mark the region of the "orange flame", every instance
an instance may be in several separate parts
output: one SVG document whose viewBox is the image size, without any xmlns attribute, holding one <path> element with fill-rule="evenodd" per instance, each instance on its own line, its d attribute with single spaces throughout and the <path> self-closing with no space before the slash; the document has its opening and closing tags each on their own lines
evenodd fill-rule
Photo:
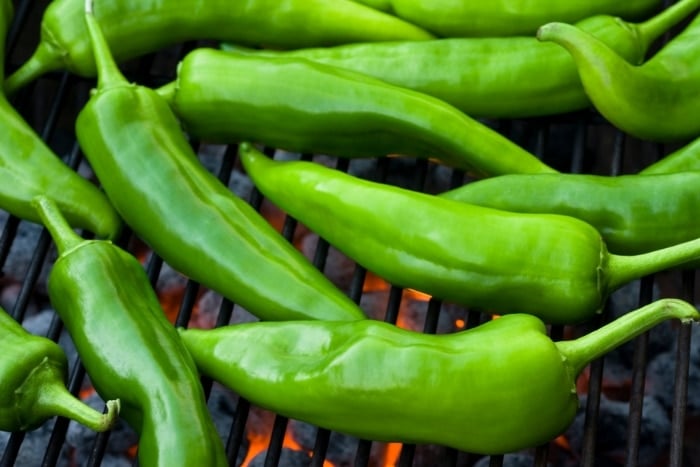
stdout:
<svg viewBox="0 0 700 467">
<path fill-rule="evenodd" d="M 397 465 L 400 455 L 402 447 L 402 443 L 386 443 L 385 456 L 383 467 L 394 467 Z"/>
<path fill-rule="evenodd" d="M 245 458 L 241 464 L 241 467 L 247 467 L 255 457 L 267 449 L 270 441 L 270 434 L 257 432 L 253 430 L 248 430 L 247 436 L 249 444 L 248 451 Z M 285 448 L 296 451 L 304 451 L 304 448 L 287 432 L 285 435 L 282 446 Z M 327 460 L 324 460 L 323 467 L 335 467 L 333 463 Z M 311 457 L 314 453 L 310 451 L 306 453 Z"/>
</svg>

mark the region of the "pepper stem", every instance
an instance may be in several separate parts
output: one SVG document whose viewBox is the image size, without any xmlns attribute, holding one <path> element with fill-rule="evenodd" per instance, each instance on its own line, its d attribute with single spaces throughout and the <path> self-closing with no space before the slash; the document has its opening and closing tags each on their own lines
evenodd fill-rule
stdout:
<svg viewBox="0 0 700 467">
<path fill-rule="evenodd" d="M 41 41 L 31 57 L 9 76 L 5 79 L 4 86 L 4 93 L 9 96 L 47 72 L 59 69 L 62 65 L 62 60 L 60 52 L 54 47 L 46 42 Z"/>
<path fill-rule="evenodd" d="M 574 375 L 578 375 L 587 364 L 643 333 L 664 321 L 671 319 L 678 319 L 685 324 L 700 320 L 700 314 L 694 306 L 682 300 L 669 298 L 655 301 L 643 307 L 625 314 L 600 328 L 574 340 L 566 341 L 560 341 L 555 343 Z"/>
<path fill-rule="evenodd" d="M 97 74 L 97 89 L 101 90 L 120 85 L 128 84 L 128 82 L 121 72 L 111 53 L 110 48 L 103 34 L 98 22 L 93 13 L 93 0 L 85 0 L 85 19 L 93 51 Z"/>
<path fill-rule="evenodd" d="M 166 100 L 171 106 L 174 102 L 178 87 L 178 81 L 172 81 L 165 84 L 156 89 L 155 88 L 156 93 Z"/>
<path fill-rule="evenodd" d="M 44 196 L 37 196 L 32 201 L 32 205 L 37 212 L 43 224 L 49 231 L 56 245 L 59 255 L 64 255 L 83 244 L 86 241 L 76 233 L 75 233 L 61 213 L 59 208 L 55 202 Z"/>
<path fill-rule="evenodd" d="M 674 26 L 687 17 L 694 11 L 700 7 L 700 0 L 682 0 L 666 8 L 658 14 L 641 23 L 635 25 L 643 50 L 648 50 L 652 43 Z"/>
<path fill-rule="evenodd" d="M 118 418 L 121 407 L 119 399 L 108 401 L 106 405 L 106 413 L 98 412 L 77 398 L 67 390 L 62 378 L 62 372 L 46 358 L 30 374 L 17 392 L 18 404 L 26 408 L 26 413 L 31 413 L 31 418 L 23 421 L 28 427 L 33 425 L 53 416 L 61 416 L 78 422 L 95 431 L 100 432 L 110 429 Z"/>
<path fill-rule="evenodd" d="M 637 255 L 627 256 L 610 254 L 608 261 L 608 291 L 613 291 L 631 281 L 656 272 L 694 262 L 700 259 L 700 238 L 653 251 Z"/>
</svg>

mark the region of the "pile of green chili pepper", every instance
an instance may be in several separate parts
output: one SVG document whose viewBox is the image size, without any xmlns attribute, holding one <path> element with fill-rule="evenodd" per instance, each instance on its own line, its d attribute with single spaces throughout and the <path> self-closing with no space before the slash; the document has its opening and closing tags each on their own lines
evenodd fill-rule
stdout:
<svg viewBox="0 0 700 467">
<path fill-rule="evenodd" d="M 302 319 L 352 320 L 365 318 L 364 313 L 351 299 L 337 288 L 257 212 L 202 166 L 165 100 L 153 90 L 130 83 L 123 77 L 112 58 L 105 40 L 98 27 L 90 27 L 98 71 L 98 85 L 76 120 L 76 133 L 79 143 L 115 209 L 138 236 L 175 269 L 201 284 L 220 293 L 263 320 Z"/>
<path fill-rule="evenodd" d="M 590 106 L 590 102 L 581 84 L 575 64 L 569 54 L 561 48 L 541 42 L 533 34 L 528 36 L 506 37 L 454 38 L 411 42 L 399 41 L 350 44 L 338 46 L 285 51 L 247 49 L 236 45 L 223 45 L 226 51 L 269 57 L 296 57 L 360 72 L 393 84 L 434 96 L 452 105 L 473 117 L 512 118 L 550 115 L 582 109 Z M 577 22 L 575 26 L 594 36 L 632 64 L 640 64 L 645 58 L 649 47 L 666 31 L 700 7 L 700 0 L 682 0 L 663 10 L 657 15 L 639 24 L 630 23 L 609 15 L 596 15 Z"/>
<path fill-rule="evenodd" d="M 22 219 L 38 222 L 39 220 L 30 204 L 33 197 L 42 194 L 50 197 L 60 205 L 71 225 L 77 228 L 85 228 L 100 237 L 113 238 L 120 232 L 121 220 L 112 206 L 102 192 L 93 184 L 76 173 L 58 158 L 12 106 L 3 93 L 0 92 L 0 175 L 0 208 Z M 3 0 L 0 6 L 0 77 L 4 76 L 4 55 L 5 33 L 13 12 L 11 0 Z"/>
<path fill-rule="evenodd" d="M 665 320 L 700 321 L 696 307 L 678 299 L 663 299 L 631 312 L 578 339 L 553 342 L 546 334 L 546 324 L 576 324 L 592 319 L 612 292 L 635 278 L 670 268 L 696 266 L 700 257 L 700 227 L 692 214 L 700 213 L 700 138 L 637 174 L 615 177 L 563 174 L 473 117 L 514 117 L 556 114 L 595 105 L 608 120 L 633 135 L 657 140 L 697 139 L 698 65 L 692 61 L 700 17 L 645 63 L 647 51 L 661 35 L 700 7 L 700 0 L 682 0 L 650 17 L 661 5 L 659 0 L 537 2 L 432 2 L 425 0 L 148 1 L 100 1 L 93 13 L 91 0 L 53 0 L 43 16 L 40 43 L 31 58 L 4 82 L 9 94 L 50 70 L 64 69 L 83 77 L 97 77 L 97 85 L 74 124 L 77 139 L 100 183 L 101 189 L 74 173 L 52 153 L 0 92 L 0 178 L 0 208 L 46 227 L 59 251 L 48 280 L 48 296 L 65 326 L 98 393 L 107 401 L 107 414 L 99 414 L 70 395 L 65 386 L 66 358 L 55 342 L 29 334 L 0 309 L 0 430 L 31 430 L 53 415 L 70 417 L 97 431 L 107 430 L 119 414 L 139 433 L 139 463 L 144 466 L 227 466 L 226 453 L 208 411 L 198 371 L 226 385 L 258 406 L 326 428 L 372 440 L 440 444 L 475 453 L 499 454 L 536 446 L 558 436 L 571 422 L 579 405 L 574 380 L 588 363 Z M 424 335 L 371 319 L 248 204 L 234 194 L 200 163 L 187 138 L 236 145 L 244 169 L 264 196 L 361 265 L 397 286 L 413 288 L 451 302 L 507 315 L 472 329 L 447 335 Z M 247 309 L 263 321 L 206 330 L 175 329 L 165 316 L 142 265 L 134 256 L 112 243 L 123 223 L 176 270 Z M 351 158 L 397 155 L 434 159 L 486 179 L 434 196 L 365 180 L 310 162 L 274 162 L 250 144 Z M 178 66 L 176 80 L 155 90 L 128 82 L 116 63 L 192 39 L 232 41 L 232 51 L 199 48 L 187 54 Z M 0 46 L 13 13 L 10 0 L 0 0 Z M 74 232 L 84 228 L 102 238 L 88 241 Z M 253 52 L 239 46 L 297 50 Z"/>
<path fill-rule="evenodd" d="M 189 40 L 204 39 L 229 40 L 251 45 L 263 45 L 285 48 L 341 44 L 349 42 L 396 40 L 425 40 L 434 37 L 415 25 L 348 0 L 286 0 L 282 1 L 256 0 L 164 0 L 150 1 L 128 0 L 112 0 L 100 3 L 96 15 L 103 25 L 105 36 L 114 56 L 121 61 Z M 5 88 L 10 94 L 46 72 L 59 69 L 66 69 L 78 75 L 88 77 L 95 76 L 96 68 L 89 36 L 84 21 L 84 0 L 54 0 L 46 7 L 41 26 L 41 39 L 34 54 L 6 80 Z"/>
</svg>

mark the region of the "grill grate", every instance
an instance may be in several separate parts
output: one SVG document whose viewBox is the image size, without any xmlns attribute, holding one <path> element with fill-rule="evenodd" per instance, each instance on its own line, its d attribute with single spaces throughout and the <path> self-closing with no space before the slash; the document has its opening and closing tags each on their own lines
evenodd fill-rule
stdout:
<svg viewBox="0 0 700 467">
<path fill-rule="evenodd" d="M 655 464 L 650 464 L 644 453 L 644 407 L 649 399 L 646 374 L 651 352 L 650 332 L 635 340 L 632 361 L 632 379 L 628 387 L 629 414 L 622 445 L 615 448 L 619 454 L 617 461 L 607 455 L 609 433 L 605 430 L 606 415 L 600 410 L 605 398 L 605 358 L 591 363 L 583 389 L 586 393 L 580 442 L 567 448 L 554 442 L 531 449 L 526 465 L 544 466 L 549 465 L 700 465 L 700 459 L 692 458 L 692 441 L 686 427 L 694 415 L 688 413 L 689 375 L 691 348 L 691 331 L 687 326 L 673 329 L 675 350 L 672 407 L 667 435 L 670 441 Z M 553 118 L 488 122 L 493 127 L 543 158 L 546 162 L 562 171 L 610 174 L 633 173 L 675 148 L 638 141 L 613 129 L 591 110 Z M 21 93 L 12 102 L 52 148 L 75 170 L 87 169 L 73 134 L 73 122 L 93 83 L 62 73 L 46 75 Z M 443 180 L 444 188 L 454 187 L 470 182 L 462 172 L 438 167 L 427 161 L 377 158 L 366 177 L 420 191 L 434 192 L 436 180 Z M 49 236 L 42 229 L 31 249 L 34 253 L 17 278 L 20 288 L 10 307 L 11 313 L 20 323 L 29 317 L 32 300 L 40 292 L 42 275 L 50 264 L 53 252 Z M 663 272 L 644 278 L 633 287 L 633 306 L 642 306 L 658 296 L 675 296 L 697 304 L 696 270 Z M 439 447 L 404 445 L 396 457 L 395 466 L 441 465 L 450 466 L 492 465 L 511 465 L 509 456 L 482 457 Z M 27 1 L 16 2 L 16 14 L 8 39 L 8 71 L 19 65 L 35 42 L 37 24 L 46 2 Z M 142 84 L 158 86 L 172 77 L 173 66 L 157 68 L 156 63 L 170 63 L 195 44 L 187 45 L 131 62 L 125 68 L 130 78 Z M 236 465 L 247 453 L 246 428 L 251 422 L 255 408 L 245 399 L 237 399 L 234 416 L 227 417 L 224 438 L 231 465 Z M 66 465 L 62 454 L 67 448 L 68 421 L 57 417 L 41 427 L 51 433 L 40 447 L 32 443 L 32 449 L 42 451 L 42 466 Z M 0 240 L 0 269 L 9 280 L 8 266 L 16 256 L 15 248 L 27 223 L 8 215 L 3 222 Z M 266 446 L 264 466 L 294 465 L 285 460 L 284 437 L 292 421 L 275 415 Z M 188 281 L 179 304 L 176 325 L 187 326 L 193 316 L 202 288 L 196 282 Z M 30 434 L 12 433 L 3 448 L 0 436 L 0 467 L 21 466 L 20 454 Z M 311 445 L 313 454 L 305 465 L 324 467 L 332 447 L 332 432 L 319 428 Z M 387 292 L 382 319 L 395 324 L 400 317 L 407 299 L 403 289 L 393 286 Z M 353 454 L 346 465 L 365 466 L 379 465 L 374 453 L 379 443 L 360 439 L 353 448 Z M 440 318 L 444 317 L 446 304 L 431 298 L 425 306 L 422 328 L 425 333 L 438 333 Z M 111 433 L 95 435 L 89 457 L 81 465 L 105 465 Z M 224 149 L 216 174 L 226 184 L 240 167 L 235 157 L 236 147 L 230 146 Z M 363 289 L 369 272 L 355 265 L 347 290 L 348 295 L 359 304 L 366 295 Z M 320 238 L 311 259 L 317 268 L 328 272 L 332 246 Z M 230 322 L 240 311 L 233 302 L 223 299 L 216 315 L 216 326 Z M 166 266 L 158 256 L 150 256 L 146 268 L 152 285 L 156 288 Z M 87 377 L 77 358 L 72 364 L 69 389 L 77 395 Z M 487 318 L 477 310 L 461 310 L 466 329 L 475 326 Z M 286 216 L 281 232 L 291 242 L 301 228 L 293 218 Z M 119 244 L 131 251 L 137 251 L 140 242 L 126 231 Z M 61 321 L 54 317 L 46 335 L 58 341 L 62 330 Z M 264 209 L 267 201 L 254 189 L 249 202 L 258 210 Z M 596 328 L 612 318 L 612 305 L 587 328 Z M 351 171 L 358 162 L 332 158 L 338 170 Z M 574 331 L 566 327 L 551 327 L 551 337 L 559 340 Z M 213 381 L 202 379 L 206 394 L 210 395 L 214 386 Z M 398 178 L 408 166 L 412 176 Z M 203 156 L 205 146 L 193 143 Z M 303 159 L 312 160 L 319 156 L 301 155 Z M 426 462 L 426 451 L 435 455 Z M 611 302 L 621 296 L 614 293 Z"/>
</svg>

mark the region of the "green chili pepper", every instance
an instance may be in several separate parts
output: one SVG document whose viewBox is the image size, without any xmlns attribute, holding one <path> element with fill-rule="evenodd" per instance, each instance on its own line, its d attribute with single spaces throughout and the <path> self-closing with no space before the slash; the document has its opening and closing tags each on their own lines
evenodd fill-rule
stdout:
<svg viewBox="0 0 700 467">
<path fill-rule="evenodd" d="M 556 0 L 534 2 L 507 0 L 484 2 L 444 0 L 354 0 L 393 14 L 443 37 L 531 35 L 535 33 L 538 27 L 551 21 L 575 22 L 587 17 L 598 14 L 607 14 L 635 19 L 646 17 L 652 12 L 660 7 L 663 2 L 656 0 L 627 0 L 622 2 L 615 0 L 571 1 L 563 2 Z"/>
<path fill-rule="evenodd" d="M 700 14 L 685 29 L 642 65 L 635 66 L 625 61 L 607 46 L 574 26 L 562 23 L 552 23 L 542 26 L 538 33 L 539 40 L 555 42 L 565 48 L 572 56 L 576 64 L 585 90 L 596 109 L 611 123 L 625 132 L 642 139 L 658 141 L 680 141 L 700 136 L 700 121 L 692 116 L 700 115 L 700 61 L 698 57 L 698 44 L 700 40 Z"/>
<path fill-rule="evenodd" d="M 548 322 L 562 324 L 583 322 L 601 310 L 609 293 L 633 279 L 668 268 L 689 263 L 700 258 L 700 239 L 640 255 L 622 256 L 609 253 L 597 230 L 589 224 L 569 216 L 514 213 L 469 204 L 360 179 L 312 162 L 273 162 L 246 142 L 239 147 L 240 156 L 246 170 L 260 191 L 274 203 L 367 269 L 396 285 L 416 289 L 444 300 L 501 313 L 522 312 L 534 314 Z"/>
<path fill-rule="evenodd" d="M 170 322 L 166 319 L 144 269 L 135 257 L 106 240 L 84 240 L 72 231 L 56 206 L 46 198 L 38 198 L 35 202 L 36 209 L 54 239 L 59 255 L 50 272 L 48 286 L 49 297 L 70 335 L 95 388 L 100 395 L 110 398 L 119 393 L 121 399 L 122 415 L 129 425 L 140 434 L 139 461 L 143 466 L 228 466 L 222 443 L 210 417 L 196 367 Z"/>
<path fill-rule="evenodd" d="M 576 414 L 578 401 L 574 380 L 589 362 L 665 320 L 678 319 L 687 322 L 700 319 L 700 313 L 691 305 L 680 300 L 663 299 L 629 313 L 589 334 L 574 340 L 553 342 L 547 337 L 545 325 L 534 316 L 522 314 L 508 315 L 468 330 L 452 334 L 433 335 L 407 331 L 382 321 L 249 323 L 208 330 L 179 330 L 184 342 L 202 372 L 229 387 L 256 405 L 288 417 L 312 423 L 322 427 L 372 440 L 439 444 L 470 452 L 489 454 L 499 454 L 537 446 L 550 440 L 565 430 Z"/>
<path fill-rule="evenodd" d="M 120 409 L 120 399 L 107 401 L 107 414 L 99 413 L 85 404 L 70 393 L 65 386 L 68 368 L 68 363 L 62 348 L 50 339 L 30 334 L 2 309 L 0 309 L 0 431 L 25 431 L 35 429 L 53 416 L 62 416 L 76 421 L 96 431 L 106 431 L 111 427 L 118 417 Z"/>
<path fill-rule="evenodd" d="M 700 171 L 650 175 L 623 175 L 615 177 L 583 174 L 569 174 L 507 175 L 474 182 L 441 194 L 445 198 L 492 208 L 523 213 L 548 213 L 572 216 L 591 224 L 600 232 L 610 252 L 618 254 L 639 254 L 663 248 L 700 237 L 700 224 L 696 220 L 700 214 Z"/>
<path fill-rule="evenodd" d="M 700 170 L 700 137 L 687 144 L 662 158 L 658 161 L 648 166 L 639 172 L 641 174 L 657 174 L 678 172 Z"/>
<path fill-rule="evenodd" d="M 202 140 L 227 143 L 249 140 L 293 151 L 330 154 L 345 157 L 375 157 L 379 155 L 397 154 L 421 157 L 435 157 L 447 164 L 469 170 L 483 177 L 505 173 L 556 172 L 530 153 L 496 132 L 439 99 L 391 84 L 354 72 L 297 58 L 272 59 L 261 57 L 232 54 L 212 49 L 198 49 L 189 53 L 179 65 L 177 80 L 159 89 L 159 93 L 167 99 L 189 133 Z"/>
<path fill-rule="evenodd" d="M 238 197 L 202 166 L 182 132 L 178 121 L 165 101 L 150 88 L 128 84 L 117 68 L 96 25 L 90 27 L 98 62 L 98 86 L 77 118 L 76 130 L 79 143 L 109 198 L 126 223 L 172 267 L 203 285 L 220 293 L 265 320 L 291 319 L 362 319 L 366 316 L 351 299 L 337 288 L 245 201 Z M 90 25 L 95 22 L 90 14 Z"/>
<path fill-rule="evenodd" d="M 612 177 L 584 174 L 547 174 L 535 175 L 519 174 L 507 175 L 476 181 L 443 193 L 441 197 L 477 205 L 514 212 L 563 214 L 575 217 L 592 225 L 599 231 L 611 252 L 619 254 L 638 254 L 666 247 L 700 237 L 700 225 L 694 221 L 700 204 L 700 192 L 696 189 L 700 181 L 700 138 L 641 170 L 638 175 Z"/>
<path fill-rule="evenodd" d="M 101 3 L 98 17 L 103 25 L 105 36 L 117 60 L 125 60 L 158 50 L 169 45 L 197 39 L 228 40 L 237 43 L 287 48 L 332 45 L 350 42 L 394 40 L 424 40 L 434 37 L 415 25 L 348 0 L 286 0 L 282 1 L 256 0 L 237 1 L 223 0 L 153 0 L 149 1 L 129 0 L 114 0 Z M 64 69 L 84 77 L 93 77 L 96 71 L 92 48 L 83 19 L 83 0 L 53 0 L 46 9 L 41 24 L 41 39 L 36 50 L 29 60 L 6 81 L 4 89 L 11 93 L 48 71 Z"/>
<path fill-rule="evenodd" d="M 98 188 L 72 170 L 58 158 L 10 104 L 2 93 L 0 93 L 0 176 L 0 208 L 20 218 L 35 222 L 40 222 L 30 204 L 33 197 L 39 194 L 47 195 L 60 205 L 71 225 L 77 228 L 85 228 L 100 237 L 114 238 L 120 230 L 121 220 L 104 195 Z M 0 76 L 3 76 L 5 29 L 12 15 L 12 5 L 10 1 L 2 0 L 0 7 Z"/>
<path fill-rule="evenodd" d="M 523 37 L 454 38 L 425 41 L 399 41 L 351 44 L 339 46 L 285 51 L 253 50 L 234 45 L 223 45 L 224 50 L 275 57 L 298 57 L 363 73 L 393 84 L 428 94 L 443 100 L 473 117 L 514 118 L 547 115 L 578 110 L 591 105 L 583 89 L 574 62 L 566 51 L 553 45 L 540 42 L 533 36 Z M 590 17 L 577 23 L 578 27 L 600 39 L 631 63 L 641 63 L 650 45 L 666 31 L 700 6 L 699 0 L 683 0 L 664 10 L 659 15 L 639 24 L 627 23 L 616 17 L 603 15 Z"/>
</svg>

